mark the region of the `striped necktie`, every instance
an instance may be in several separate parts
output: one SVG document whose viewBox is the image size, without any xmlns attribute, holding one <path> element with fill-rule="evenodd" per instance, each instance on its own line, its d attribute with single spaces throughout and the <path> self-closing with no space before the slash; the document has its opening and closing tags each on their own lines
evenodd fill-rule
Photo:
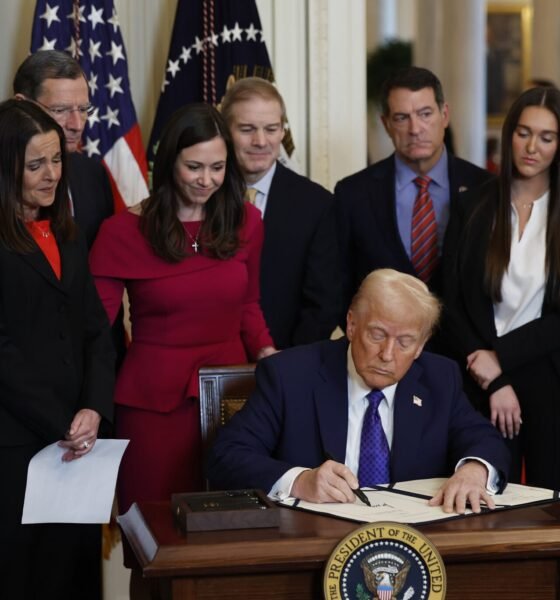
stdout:
<svg viewBox="0 0 560 600">
<path fill-rule="evenodd" d="M 379 405 L 384 398 L 384 394 L 379 390 L 372 390 L 367 396 L 369 403 L 365 413 L 362 428 L 358 474 L 358 478 L 360 487 L 366 487 L 378 484 L 390 482 L 390 452 L 386 436 L 383 428 L 378 410 Z"/>
<path fill-rule="evenodd" d="M 418 193 L 413 207 L 411 237 L 411 261 L 418 277 L 425 282 L 429 281 L 439 261 L 437 242 L 437 226 L 433 204 L 428 188 L 432 178 L 425 176 L 417 176 L 414 181 L 418 188 Z"/>
</svg>

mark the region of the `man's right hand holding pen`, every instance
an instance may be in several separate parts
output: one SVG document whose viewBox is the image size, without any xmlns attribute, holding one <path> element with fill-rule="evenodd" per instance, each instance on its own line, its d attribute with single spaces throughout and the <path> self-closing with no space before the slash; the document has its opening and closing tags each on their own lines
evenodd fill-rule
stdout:
<svg viewBox="0 0 560 600">
<path fill-rule="evenodd" d="M 292 486 L 291 495 L 302 500 L 317 503 L 333 502 L 348 503 L 353 503 L 356 497 L 360 497 L 357 492 L 363 493 L 359 488 L 359 483 L 357 478 L 347 466 L 333 460 L 329 459 L 317 468 L 304 471 L 298 475 Z"/>
</svg>

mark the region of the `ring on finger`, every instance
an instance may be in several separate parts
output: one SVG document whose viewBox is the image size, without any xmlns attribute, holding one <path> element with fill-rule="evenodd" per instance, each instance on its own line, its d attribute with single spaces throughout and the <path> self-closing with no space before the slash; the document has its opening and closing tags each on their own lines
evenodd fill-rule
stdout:
<svg viewBox="0 0 560 600">
<path fill-rule="evenodd" d="M 83 449 L 89 449 L 90 445 L 88 441 L 84 441 L 82 445 Z"/>
</svg>

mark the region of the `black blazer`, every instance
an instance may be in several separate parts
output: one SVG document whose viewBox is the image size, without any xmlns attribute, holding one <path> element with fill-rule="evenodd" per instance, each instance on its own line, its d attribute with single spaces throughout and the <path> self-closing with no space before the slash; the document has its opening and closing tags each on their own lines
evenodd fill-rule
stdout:
<svg viewBox="0 0 560 600">
<path fill-rule="evenodd" d="M 113 198 L 108 175 L 102 163 L 77 152 L 67 154 L 68 162 L 67 173 L 74 211 L 74 217 L 86 239 L 88 248 L 92 245 L 102 221 L 112 215 L 114 211 Z"/>
<path fill-rule="evenodd" d="M 109 324 L 88 269 L 86 244 L 81 235 L 77 240 L 59 244 L 63 279 L 58 280 L 40 249 L 26 255 L 14 253 L 0 246 L 0 446 L 16 446 L 26 444 L 48 444 L 63 438 L 76 412 L 82 408 L 90 408 L 100 413 L 106 425 L 112 418 L 114 371 L 114 357 Z"/>
<path fill-rule="evenodd" d="M 277 162 L 276 169 L 269 192 L 264 216 L 265 236 L 261 259 L 260 289 L 262 310 L 276 346 L 282 348 L 329 338 L 336 325 L 339 295 L 339 262 L 334 219 L 332 194 L 319 185 L 285 167 Z"/>
<path fill-rule="evenodd" d="M 343 310 L 347 309 L 355 292 L 366 275 L 373 270 L 379 268 L 392 268 L 412 275 L 416 274 L 402 242 L 398 228 L 395 192 L 395 160 L 393 155 L 369 167 L 340 181 L 335 188 L 335 206 L 343 269 Z M 488 172 L 466 161 L 448 154 L 448 169 L 451 194 L 450 203 L 452 208 L 459 193 L 469 188 L 478 186 L 492 177 Z M 430 283 L 431 290 L 441 294 L 442 284 L 441 267 L 434 274 Z M 344 322 L 345 314 L 340 317 Z"/>
<path fill-rule="evenodd" d="M 112 191 L 107 172 L 102 163 L 78 152 L 68 153 L 68 178 L 74 211 L 74 218 L 80 229 L 85 236 L 88 248 L 91 248 L 102 222 L 114 214 L 114 205 Z M 112 327 L 113 342 L 117 355 L 116 365 L 118 370 L 124 359 L 126 351 L 126 337 L 124 325 L 124 310 L 122 306 Z"/>
<path fill-rule="evenodd" d="M 560 377 L 560 313 L 552 307 L 546 299 L 552 296 L 551 282 L 549 277 L 542 309 L 542 316 L 500 337 L 496 333 L 492 300 L 483 289 L 485 259 L 497 204 L 498 186 L 497 181 L 490 181 L 474 194 L 466 194 L 454 207 L 448 228 L 448 240 L 443 267 L 445 274 L 444 296 L 445 306 L 442 333 L 452 351 L 452 355 L 464 365 L 467 354 L 479 349 L 492 349 L 496 351 L 504 375 L 498 383 L 503 386 L 510 382 L 508 375 L 527 365 L 540 361 L 549 361 L 556 375 Z"/>
</svg>

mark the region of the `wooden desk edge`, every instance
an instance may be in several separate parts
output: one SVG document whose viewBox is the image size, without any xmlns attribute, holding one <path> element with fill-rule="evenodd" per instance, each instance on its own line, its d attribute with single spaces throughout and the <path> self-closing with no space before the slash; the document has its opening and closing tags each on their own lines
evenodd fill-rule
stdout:
<svg viewBox="0 0 560 600">
<path fill-rule="evenodd" d="M 134 504 L 128 514 L 119 517 L 119 522 L 141 565 L 144 575 L 148 577 L 186 575 L 201 575 L 213 573 L 217 568 L 223 573 L 231 569 L 239 572 L 252 570 L 273 571 L 319 569 L 341 539 L 340 535 L 303 538 L 297 540 L 297 544 L 290 538 L 276 540 L 272 545 L 269 540 L 252 540 L 249 546 L 246 541 L 234 541 L 230 543 L 194 544 L 159 545 L 156 538 L 146 522 L 138 506 Z M 531 529 L 530 541 L 527 528 L 518 528 L 487 530 L 444 532 L 424 532 L 436 546 L 446 563 L 457 563 L 475 560 L 495 561 L 504 559 L 506 555 L 508 559 L 557 557 L 560 553 L 560 529 L 542 526 Z"/>
</svg>

